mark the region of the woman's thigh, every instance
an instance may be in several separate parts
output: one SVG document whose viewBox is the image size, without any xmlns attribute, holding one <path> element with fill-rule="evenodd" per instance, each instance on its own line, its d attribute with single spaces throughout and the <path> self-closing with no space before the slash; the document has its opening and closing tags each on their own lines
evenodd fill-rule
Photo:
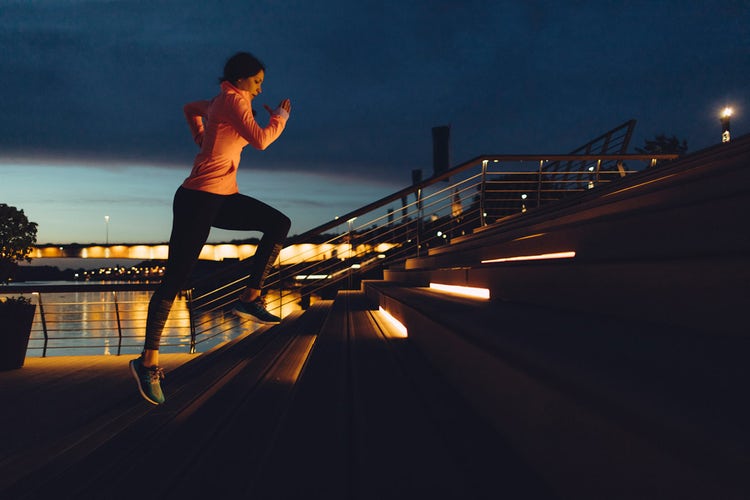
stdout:
<svg viewBox="0 0 750 500">
<path fill-rule="evenodd" d="M 175 196 L 173 206 L 173 222 L 169 245 L 169 251 L 166 275 L 167 280 L 173 279 L 180 283 L 187 279 L 208 237 L 212 225 L 223 203 L 222 196 L 198 191 L 179 188 Z"/>
<path fill-rule="evenodd" d="M 289 220 L 283 213 L 267 204 L 249 196 L 238 193 L 226 198 L 214 220 L 213 226 L 221 229 L 265 232 L 276 229 L 280 226 L 289 226 Z"/>
</svg>

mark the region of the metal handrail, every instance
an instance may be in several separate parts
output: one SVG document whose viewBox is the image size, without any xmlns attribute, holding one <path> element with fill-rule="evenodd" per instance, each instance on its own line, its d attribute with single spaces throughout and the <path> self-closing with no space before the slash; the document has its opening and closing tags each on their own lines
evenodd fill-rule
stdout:
<svg viewBox="0 0 750 500">
<path fill-rule="evenodd" d="M 325 256 L 320 253 L 311 254 L 298 263 L 287 265 L 280 258 L 276 270 L 267 278 L 266 287 L 280 289 L 297 289 L 304 303 L 309 296 L 340 288 L 344 279 L 354 285 L 370 271 L 400 263 L 436 245 L 448 244 L 453 234 L 466 234 L 472 230 L 533 207 L 537 207 L 608 183 L 660 161 L 677 159 L 678 155 L 608 154 L 525 155 L 482 155 L 431 178 L 410 186 L 289 239 L 287 246 L 315 240 L 330 233 L 324 244 L 345 249 L 343 255 Z M 250 260 L 246 259 L 221 273 L 221 280 L 211 287 L 211 277 L 193 284 L 193 290 L 200 290 L 195 296 L 194 311 L 229 309 L 244 285 Z M 279 305 L 269 305 L 273 311 L 289 303 L 286 294 L 281 291 Z M 291 277 L 311 275 L 319 277 L 306 283 L 295 282 Z M 624 168 L 626 162 L 646 162 L 641 169 Z M 478 198 L 467 203 L 462 199 L 474 193 Z M 557 165 L 560 170 L 553 170 L 551 165 Z M 379 244 L 384 251 L 375 251 Z M 400 201 L 401 207 L 391 206 Z"/>
<path fill-rule="evenodd" d="M 136 352 L 142 349 L 149 297 L 144 288 L 139 284 L 103 283 L 94 285 L 87 284 L 73 285 L 28 285 L 8 287 L 0 287 L 0 294 L 31 295 L 31 301 L 37 305 L 28 347 L 30 353 L 38 352 L 44 358 L 54 351 L 87 350 L 93 352 L 121 355 L 123 351 Z M 165 326 L 162 342 L 162 349 L 195 352 L 200 349 L 207 349 L 224 339 L 251 326 L 233 316 L 227 316 L 221 311 L 214 313 L 202 313 L 198 316 L 191 315 L 188 305 L 189 295 L 177 299 Z M 136 292 L 141 297 L 127 297 L 127 292 Z M 72 292 L 83 297 L 69 298 Z M 109 286 L 119 289 L 103 291 Z M 61 289 L 66 296 L 61 299 Z"/>
<path fill-rule="evenodd" d="M 650 155 L 624 153 L 630 138 L 634 122 L 627 123 L 597 138 L 570 154 L 529 154 L 481 155 L 288 239 L 274 270 L 264 284 L 275 295 L 267 307 L 278 315 L 292 306 L 306 308 L 315 297 L 327 298 L 342 287 L 355 288 L 361 279 L 377 275 L 384 267 L 401 265 L 408 259 L 495 222 L 603 185 L 635 172 L 654 166 L 657 162 L 676 159 L 676 154 Z M 180 306 L 189 336 L 176 341 L 165 335 L 166 345 L 186 345 L 192 353 L 200 343 L 237 330 L 259 326 L 228 313 L 249 276 L 250 257 L 194 282 L 183 292 Z M 122 308 L 126 303 L 117 299 L 117 291 L 128 287 L 108 285 L 85 285 L 87 290 L 112 292 L 118 335 L 118 354 L 132 337 L 143 336 L 129 334 L 131 327 L 143 331 L 143 326 L 133 327 L 121 319 Z M 50 318 L 49 304 L 38 293 L 38 310 L 45 340 L 43 356 L 55 324 Z M 292 259 L 283 260 L 285 251 L 312 242 L 316 243 Z M 151 290 L 158 284 L 130 284 L 139 289 Z M 646 162 L 642 168 L 631 168 L 633 162 Z"/>
</svg>

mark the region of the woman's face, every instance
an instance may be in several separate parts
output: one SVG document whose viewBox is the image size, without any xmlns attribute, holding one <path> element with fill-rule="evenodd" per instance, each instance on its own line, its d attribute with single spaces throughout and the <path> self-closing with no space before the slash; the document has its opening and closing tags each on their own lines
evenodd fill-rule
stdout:
<svg viewBox="0 0 750 500">
<path fill-rule="evenodd" d="M 242 90 L 249 92 L 251 100 L 262 92 L 261 88 L 264 78 L 264 71 L 260 70 L 257 74 L 249 77 L 237 80 L 236 86 Z"/>
</svg>

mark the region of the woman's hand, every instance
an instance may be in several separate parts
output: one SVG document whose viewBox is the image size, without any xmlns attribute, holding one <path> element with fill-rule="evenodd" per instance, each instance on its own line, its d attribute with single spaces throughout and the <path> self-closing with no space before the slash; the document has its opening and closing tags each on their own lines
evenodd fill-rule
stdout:
<svg viewBox="0 0 750 500">
<path fill-rule="evenodd" d="M 291 109 L 291 106 L 290 99 L 284 99 L 279 104 L 277 109 L 282 109 L 289 113 Z M 271 109 L 268 105 L 264 104 L 264 107 L 271 115 L 276 114 L 275 110 Z"/>
</svg>

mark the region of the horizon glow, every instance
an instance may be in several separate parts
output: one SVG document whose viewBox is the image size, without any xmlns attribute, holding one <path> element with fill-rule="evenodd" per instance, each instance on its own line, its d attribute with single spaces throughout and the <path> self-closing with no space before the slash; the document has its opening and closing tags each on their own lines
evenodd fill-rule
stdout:
<svg viewBox="0 0 750 500">
<path fill-rule="evenodd" d="M 29 220 L 38 224 L 37 245 L 81 243 L 104 243 L 108 235 L 109 243 L 163 243 L 168 241 L 171 228 L 171 206 L 174 193 L 189 172 L 189 167 L 179 168 L 172 166 L 102 162 L 102 166 L 94 166 L 90 160 L 77 163 L 73 161 L 37 162 L 30 160 L 0 160 L 0 174 L 3 180 L 0 186 L 0 201 L 24 211 Z M 383 181 L 326 173 L 312 173 L 276 170 L 272 171 L 249 167 L 238 173 L 240 192 L 257 198 L 280 210 L 292 219 L 291 235 L 298 234 L 404 187 Z M 221 230 L 213 228 L 207 242 L 214 243 L 256 237 L 259 233 Z"/>
</svg>

